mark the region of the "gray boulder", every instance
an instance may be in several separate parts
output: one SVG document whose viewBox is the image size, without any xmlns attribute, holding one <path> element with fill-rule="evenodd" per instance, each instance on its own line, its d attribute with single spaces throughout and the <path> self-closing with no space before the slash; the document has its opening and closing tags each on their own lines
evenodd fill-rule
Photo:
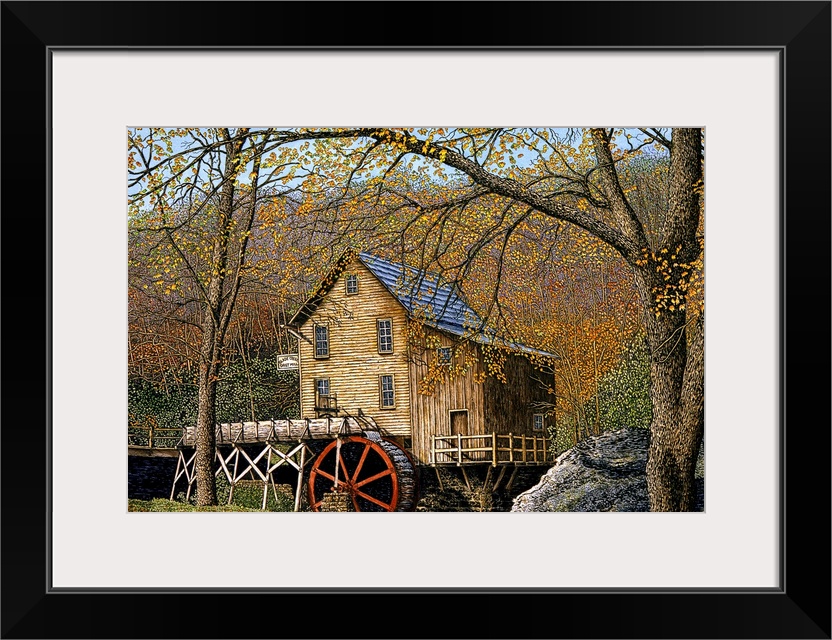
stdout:
<svg viewBox="0 0 832 640">
<path fill-rule="evenodd" d="M 646 477 L 646 467 L 649 442 L 649 430 L 636 428 L 619 430 L 586 439 L 557 458 L 554 465 L 541 479 L 539 483 L 515 498 L 511 512 L 586 512 L 609 511 L 628 512 L 649 510 Z M 702 510 L 703 496 L 703 480 L 697 479 L 699 502 L 697 510 Z"/>
</svg>

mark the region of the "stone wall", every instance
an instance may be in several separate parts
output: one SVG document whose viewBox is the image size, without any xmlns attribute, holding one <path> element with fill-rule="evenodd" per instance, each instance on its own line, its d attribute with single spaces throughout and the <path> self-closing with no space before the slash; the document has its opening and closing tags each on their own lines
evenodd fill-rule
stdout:
<svg viewBox="0 0 832 640">
<path fill-rule="evenodd" d="M 320 512 L 350 512 L 354 511 L 354 506 L 351 497 L 349 493 L 329 492 L 323 496 L 320 508 Z"/>
</svg>

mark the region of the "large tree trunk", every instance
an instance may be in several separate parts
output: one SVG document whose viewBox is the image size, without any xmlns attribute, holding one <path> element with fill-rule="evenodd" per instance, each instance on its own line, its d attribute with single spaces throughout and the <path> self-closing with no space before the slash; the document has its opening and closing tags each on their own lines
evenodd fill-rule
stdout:
<svg viewBox="0 0 832 640">
<path fill-rule="evenodd" d="M 224 297 L 229 258 L 229 245 L 233 227 L 234 195 L 234 180 L 239 168 L 243 143 L 241 136 L 236 140 L 230 140 L 230 134 L 225 129 L 227 155 L 223 175 L 224 179 L 217 208 L 217 227 L 211 259 L 212 272 L 207 288 L 202 328 L 202 343 L 200 353 L 200 375 L 199 379 L 195 469 L 197 488 L 197 505 L 202 506 L 217 505 L 216 486 L 214 470 L 216 413 L 215 404 L 220 361 L 220 353 L 234 300 L 234 295 L 228 295 L 224 305 Z M 239 281 L 234 286 L 239 287 Z"/>
<path fill-rule="evenodd" d="M 674 129 L 670 163 L 670 197 L 662 237 L 663 245 L 650 260 L 646 259 L 638 276 L 645 312 L 650 353 L 651 396 L 653 412 L 647 474 L 651 511 L 690 511 L 695 505 L 695 466 L 704 431 L 704 317 L 686 297 L 690 290 L 679 286 L 684 274 L 690 271 L 701 250 L 697 234 L 699 230 L 702 169 L 701 158 L 701 131 L 697 129 Z M 679 293 L 686 294 L 682 301 L 668 299 Z"/>
<path fill-rule="evenodd" d="M 695 504 L 695 465 L 704 430 L 704 381 L 703 322 L 701 316 L 694 321 L 691 327 L 685 327 L 685 314 L 677 314 L 677 322 L 665 317 L 648 321 L 648 338 L 650 345 L 651 398 L 653 409 L 650 446 L 647 469 L 647 480 L 651 511 L 691 511 Z"/>
<path fill-rule="evenodd" d="M 206 506 L 217 504 L 216 487 L 214 470 L 215 446 L 215 428 L 216 420 L 215 407 L 217 384 L 217 366 L 214 355 L 216 340 L 216 327 L 211 312 L 206 310 L 202 325 L 203 335 L 200 357 L 198 397 L 198 410 L 196 430 L 196 446 L 195 473 L 197 484 L 197 505 Z"/>
</svg>

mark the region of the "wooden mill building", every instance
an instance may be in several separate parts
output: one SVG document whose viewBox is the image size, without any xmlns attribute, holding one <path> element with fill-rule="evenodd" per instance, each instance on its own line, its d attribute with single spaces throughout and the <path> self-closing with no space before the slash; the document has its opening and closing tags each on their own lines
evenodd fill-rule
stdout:
<svg viewBox="0 0 832 640">
<path fill-rule="evenodd" d="M 477 329 L 479 318 L 451 285 L 443 284 L 437 276 L 365 253 L 346 252 L 326 276 L 311 298 L 304 303 L 288 325 L 299 341 L 300 403 L 302 419 L 312 419 L 327 416 L 370 417 L 382 432 L 424 465 L 492 464 L 551 464 L 546 418 L 538 403 L 552 401 L 544 376 L 527 357 L 547 358 L 555 356 L 504 340 Z M 501 354 L 503 379 L 485 373 L 497 345 Z"/>
</svg>

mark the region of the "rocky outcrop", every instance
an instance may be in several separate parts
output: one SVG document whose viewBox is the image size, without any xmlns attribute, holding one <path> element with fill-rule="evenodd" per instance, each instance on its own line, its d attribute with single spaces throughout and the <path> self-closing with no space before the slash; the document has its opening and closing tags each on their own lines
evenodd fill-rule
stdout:
<svg viewBox="0 0 832 640">
<path fill-rule="evenodd" d="M 554 465 L 542 478 L 539 483 L 516 498 L 512 507 L 512 512 L 586 512 L 609 511 L 629 512 L 649 510 L 646 477 L 646 466 L 650 432 L 646 429 L 621 429 L 584 440 L 558 457 Z M 704 479 L 697 478 L 698 505 L 697 510 L 702 511 L 704 502 Z"/>
</svg>

